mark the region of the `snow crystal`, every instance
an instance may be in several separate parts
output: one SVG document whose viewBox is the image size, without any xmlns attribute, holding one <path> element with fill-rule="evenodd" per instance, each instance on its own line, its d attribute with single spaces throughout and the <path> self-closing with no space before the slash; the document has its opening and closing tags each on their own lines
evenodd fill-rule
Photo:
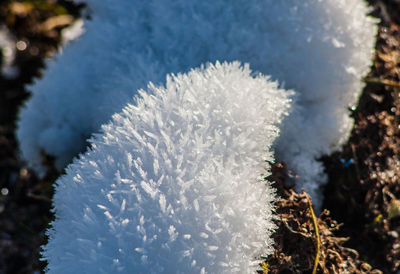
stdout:
<svg viewBox="0 0 400 274">
<path fill-rule="evenodd" d="M 261 75 L 253 77 L 248 66 L 241 67 L 239 63 L 210 65 L 183 74 L 167 76 L 166 87 L 148 86 L 148 92 L 143 92 L 119 113 L 114 115 L 111 122 L 103 126 L 101 134 L 96 134 L 91 140 L 91 149 L 69 166 L 66 174 L 57 180 L 54 201 L 56 218 L 48 232 L 49 242 L 44 248 L 44 257 L 48 262 L 48 273 L 249 273 L 257 268 L 261 255 L 271 254 L 273 250 L 271 234 L 275 227 L 272 221 L 272 203 L 275 198 L 274 192 L 268 182 L 261 179 L 270 174 L 268 161 L 273 161 L 273 153 L 268 149 L 279 133 L 278 126 L 289 108 L 289 92 L 278 88 L 278 84 Z M 156 160 L 159 167 L 153 167 Z"/>
</svg>

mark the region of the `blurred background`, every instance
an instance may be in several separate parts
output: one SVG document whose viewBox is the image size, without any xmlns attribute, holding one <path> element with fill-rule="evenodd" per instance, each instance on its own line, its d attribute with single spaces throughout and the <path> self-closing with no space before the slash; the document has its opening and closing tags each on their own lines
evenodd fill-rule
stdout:
<svg viewBox="0 0 400 274">
<path fill-rule="evenodd" d="M 44 179 L 39 180 L 35 173 L 28 169 L 18 156 L 18 145 L 15 139 L 15 129 L 18 113 L 18 109 L 29 96 L 29 85 L 44 72 L 44 60 L 53 56 L 56 51 L 60 49 L 62 41 L 62 29 L 72 24 L 79 15 L 80 7 L 68 1 L 37 0 L 25 1 L 3 1 L 0 4 L 0 58 L 2 66 L 0 76 L 0 273 L 41 273 L 46 264 L 40 261 L 40 247 L 45 241 L 45 231 L 52 216 L 50 212 L 53 189 L 52 184 L 58 175 L 51 167 L 51 161 L 49 157 L 49 169 Z"/>
</svg>

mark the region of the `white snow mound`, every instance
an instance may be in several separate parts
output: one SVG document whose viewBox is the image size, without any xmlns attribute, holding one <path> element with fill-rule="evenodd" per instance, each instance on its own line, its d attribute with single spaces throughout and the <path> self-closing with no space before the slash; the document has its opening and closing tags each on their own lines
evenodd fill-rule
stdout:
<svg viewBox="0 0 400 274">
<path fill-rule="evenodd" d="M 85 33 L 64 49 L 64 53 L 48 63 L 48 69 L 44 78 L 39 80 L 31 87 L 33 95 L 20 114 L 19 128 L 17 133 L 23 157 L 28 160 L 31 166 L 38 168 L 41 161 L 40 150 L 56 157 L 57 167 L 61 169 L 86 147 L 85 140 L 93 133 L 99 131 L 100 125 L 109 121 L 112 114 L 120 110 L 140 88 L 144 88 L 149 81 L 158 85 L 163 83 L 165 75 L 169 73 L 183 73 L 206 62 L 239 60 L 250 64 L 253 69 L 271 77 L 286 87 L 298 91 L 294 113 L 285 121 L 280 139 L 277 143 L 277 160 L 288 162 L 288 168 L 297 175 L 296 184 L 298 189 L 304 188 L 313 196 L 315 206 L 320 204 L 317 194 L 320 187 L 326 180 L 322 165 L 316 159 L 337 149 L 346 141 L 353 124 L 348 109 L 355 106 L 363 85 L 361 79 L 368 72 L 372 57 L 376 31 L 376 21 L 366 15 L 369 11 L 364 0 L 236 0 L 173 0 L 169 1 L 107 0 L 87 0 L 92 20 L 85 20 Z"/>
<path fill-rule="evenodd" d="M 273 154 L 270 148 L 279 131 L 277 126 L 289 110 L 291 92 L 279 89 L 277 83 L 261 75 L 252 78 L 249 66 L 241 67 L 238 62 L 212 65 L 193 70 L 186 74 L 168 76 L 165 87 L 149 84 L 147 93 L 143 91 L 119 113 L 114 115 L 110 123 L 102 127 L 102 132 L 91 139 L 91 149 L 67 167 L 67 174 L 58 179 L 54 200 L 55 220 L 49 233 L 49 242 L 44 248 L 44 257 L 48 262 L 48 273 L 249 273 L 256 269 L 261 255 L 270 255 L 273 251 L 271 234 L 275 227 L 272 221 L 272 203 L 275 198 L 274 189 L 262 178 L 269 175 L 269 162 L 273 161 Z"/>
</svg>

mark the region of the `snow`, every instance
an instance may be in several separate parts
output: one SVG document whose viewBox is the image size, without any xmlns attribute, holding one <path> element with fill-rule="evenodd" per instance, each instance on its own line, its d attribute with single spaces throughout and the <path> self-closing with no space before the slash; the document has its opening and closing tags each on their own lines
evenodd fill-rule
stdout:
<svg viewBox="0 0 400 274">
<path fill-rule="evenodd" d="M 63 46 L 64 48 L 69 43 L 78 40 L 79 37 L 85 32 L 84 27 L 84 22 L 82 19 L 78 19 L 69 26 L 63 29 L 62 28 L 61 35 L 62 40 L 61 43 L 62 46 L 60 49 L 61 51 Z"/>
<path fill-rule="evenodd" d="M 86 31 L 78 40 L 65 48 L 63 54 L 48 62 L 48 68 L 44 78 L 39 80 L 31 87 L 33 95 L 20 114 L 19 129 L 17 133 L 23 157 L 38 170 L 41 162 L 40 151 L 56 156 L 57 168 L 62 169 L 75 156 L 84 149 L 91 134 L 99 131 L 101 125 L 109 120 L 112 114 L 119 111 L 149 81 L 162 85 L 167 73 L 183 73 L 206 62 L 238 60 L 250 64 L 253 69 L 278 80 L 282 87 L 297 90 L 294 112 L 282 125 L 282 133 L 276 144 L 277 159 L 286 162 L 289 168 L 296 176 L 296 189 L 305 188 L 312 196 L 317 207 L 321 204 L 318 193 L 326 180 L 322 164 L 315 159 L 339 149 L 346 140 L 353 125 L 348 109 L 355 106 L 363 86 L 361 79 L 368 72 L 372 57 L 376 30 L 376 20 L 365 15 L 370 11 L 363 0 L 287 0 L 283 1 L 269 0 L 207 0 L 203 1 L 183 0 L 164 1 L 160 0 L 138 1 L 129 0 L 111 1 L 87 1 L 92 20 L 85 20 L 84 27 Z"/>
<path fill-rule="evenodd" d="M 142 91 L 118 113 L 113 115 L 111 122 L 103 126 L 100 134 L 95 134 L 91 141 L 90 149 L 66 169 L 66 174 L 57 180 L 54 204 L 56 218 L 48 232 L 49 242 L 44 248 L 44 257 L 49 263 L 46 273 L 250 273 L 257 269 L 260 257 L 273 253 L 273 243 L 270 236 L 274 229 L 272 210 L 275 197 L 274 191 L 268 182 L 262 179 L 270 174 L 269 163 L 274 161 L 271 145 L 280 132 L 278 126 L 289 110 L 291 91 L 279 89 L 277 83 L 262 75 L 252 73 L 247 65 L 242 67 L 238 62 L 221 64 L 217 62 L 182 74 L 167 76 L 165 86 L 148 85 L 147 91 Z"/>
<path fill-rule="evenodd" d="M 0 67 L 2 76 L 6 78 L 12 79 L 17 77 L 19 73 L 18 69 L 14 65 L 15 58 L 16 52 L 16 39 L 4 25 L 0 25 L 0 55 L 1 53 L 0 62 Z"/>
</svg>

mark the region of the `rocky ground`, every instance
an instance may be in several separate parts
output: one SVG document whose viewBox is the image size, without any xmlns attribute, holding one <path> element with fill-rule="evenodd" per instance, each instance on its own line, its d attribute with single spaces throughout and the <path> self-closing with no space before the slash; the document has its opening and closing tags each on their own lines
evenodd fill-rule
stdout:
<svg viewBox="0 0 400 274">
<path fill-rule="evenodd" d="M 261 265 L 265 273 L 311 273 L 316 266 L 316 273 L 396 273 L 400 267 L 400 73 L 400 0 L 370 0 L 373 10 L 372 15 L 381 19 L 374 61 L 370 73 L 365 79 L 366 85 L 358 107 L 352 114 L 355 119 L 355 126 L 348 143 L 344 146 L 343 151 L 322 158 L 329 176 L 329 182 L 325 189 L 324 210 L 320 216 L 315 216 L 311 206 L 312 202 L 306 193 L 297 193 L 284 186 L 288 173 L 283 162 L 273 165 L 273 175 L 269 179 L 274 180 L 281 198 L 277 203 L 278 224 L 279 228 L 275 234 L 276 252 Z M 66 1 L 54 0 L 9 1 L 0 2 L 0 25 L 6 25 L 13 33 L 19 46 L 16 55 L 16 64 L 19 69 L 19 76 L 13 80 L 0 76 L 0 273 L 41 273 L 46 263 L 40 261 L 40 246 L 46 242 L 45 231 L 52 217 L 51 210 L 52 185 L 59 174 L 51 166 L 51 158 L 47 157 L 49 170 L 44 179 L 40 179 L 18 159 L 18 149 L 14 134 L 18 108 L 29 96 L 29 83 L 43 71 L 43 60 L 54 53 L 60 42 L 60 31 L 78 16 L 79 8 Z"/>
</svg>

